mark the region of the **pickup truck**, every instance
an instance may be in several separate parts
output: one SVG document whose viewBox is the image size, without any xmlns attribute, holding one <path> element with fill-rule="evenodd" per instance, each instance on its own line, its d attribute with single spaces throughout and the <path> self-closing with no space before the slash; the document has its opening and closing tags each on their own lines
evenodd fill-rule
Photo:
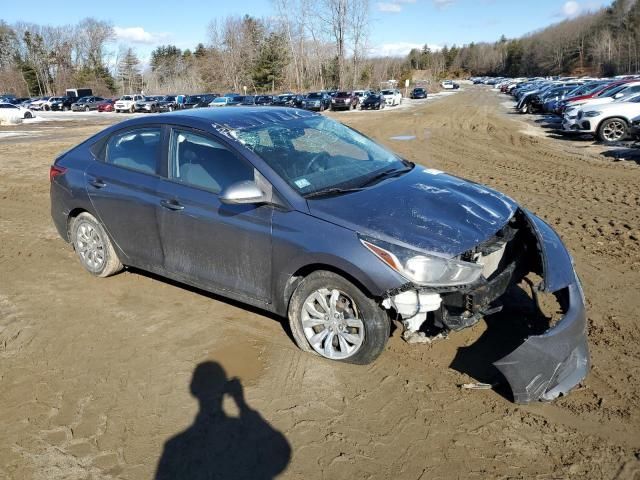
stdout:
<svg viewBox="0 0 640 480">
<path fill-rule="evenodd" d="M 127 112 L 134 113 L 136 109 L 135 104 L 137 102 L 141 102 L 145 100 L 144 96 L 139 94 L 132 94 L 130 95 L 124 95 L 119 98 L 116 102 L 114 106 L 116 113 Z"/>
</svg>

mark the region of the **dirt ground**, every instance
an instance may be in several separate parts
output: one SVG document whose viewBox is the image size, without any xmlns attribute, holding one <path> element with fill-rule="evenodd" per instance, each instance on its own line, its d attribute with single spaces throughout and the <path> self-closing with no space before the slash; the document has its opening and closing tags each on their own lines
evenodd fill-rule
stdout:
<svg viewBox="0 0 640 480">
<path fill-rule="evenodd" d="M 514 304 L 470 329 L 428 346 L 407 346 L 395 335 L 383 355 L 370 367 L 331 363 L 297 350 L 282 319 L 139 272 L 128 272 L 106 279 L 94 279 L 82 270 L 70 247 L 59 238 L 49 218 L 48 168 L 57 153 L 74 145 L 112 120 L 85 120 L 37 126 L 38 136 L 0 137 L 0 479 L 151 479 L 183 454 L 199 458 L 203 469 L 178 478 L 201 479 L 206 471 L 243 472 L 264 459 L 270 464 L 263 478 L 310 479 L 623 479 L 640 478 L 640 341 L 638 314 L 640 299 L 640 161 L 616 161 L 615 155 L 587 140 L 557 140 L 535 122 L 509 112 L 507 98 L 485 88 L 466 86 L 465 91 L 406 110 L 335 115 L 416 162 L 496 187 L 546 219 L 557 229 L 573 254 L 587 296 L 592 369 L 583 387 L 552 403 L 521 406 L 511 403 L 500 384 L 493 390 L 463 390 L 461 383 L 496 381 L 495 371 L 489 364 L 513 348 L 511 330 L 517 330 L 529 312 L 525 292 L 511 292 Z M 1 127 L 2 132 L 26 127 Z"/>
</svg>

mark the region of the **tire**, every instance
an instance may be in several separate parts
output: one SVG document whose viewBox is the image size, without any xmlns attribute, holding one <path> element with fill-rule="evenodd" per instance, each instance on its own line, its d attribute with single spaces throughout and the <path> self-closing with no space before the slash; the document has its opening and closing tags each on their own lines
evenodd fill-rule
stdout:
<svg viewBox="0 0 640 480">
<path fill-rule="evenodd" d="M 129 110 L 129 112 L 133 114 L 134 112 L 135 114 L 135 107 L 133 106 L 131 106 Z"/>
<path fill-rule="evenodd" d="M 65 106 L 63 106 L 62 109 L 64 111 L 69 111 L 69 107 Z"/>
<path fill-rule="evenodd" d="M 33 114 L 30 112 L 25 112 L 24 117 L 22 118 L 29 119 L 33 118 Z"/>
<path fill-rule="evenodd" d="M 91 110 L 89 106 L 86 106 L 85 108 L 85 112 L 90 112 L 90 110 Z"/>
<path fill-rule="evenodd" d="M 629 128 L 627 123 L 624 119 L 617 117 L 608 119 L 601 122 L 597 130 L 597 139 L 606 143 L 613 143 L 624 140 L 628 135 Z"/>
<path fill-rule="evenodd" d="M 523 114 L 527 114 L 529 111 L 529 105 L 526 103 L 521 107 L 520 112 Z"/>
<path fill-rule="evenodd" d="M 45 111 L 50 111 L 51 109 L 51 107 L 47 105 L 45 105 L 44 108 Z"/>
<path fill-rule="evenodd" d="M 70 235 L 74 249 L 83 267 L 94 276 L 104 278 L 115 274 L 122 270 L 123 266 L 118 258 L 109 238 L 101 224 L 90 213 L 84 212 L 73 219 L 71 224 Z"/>
<path fill-rule="evenodd" d="M 169 106 L 168 109 L 169 112 L 173 112 L 173 106 Z"/>
<path fill-rule="evenodd" d="M 320 106 L 320 110 L 318 111 L 323 112 L 325 109 L 325 107 L 322 103 Z"/>
<path fill-rule="evenodd" d="M 377 302 L 368 297 L 355 285 L 339 275 L 326 271 L 316 271 L 305 277 L 295 290 L 289 303 L 288 316 L 290 326 L 295 342 L 301 350 L 318 355 L 331 360 L 356 364 L 369 364 L 381 354 L 385 347 L 390 334 L 390 321 L 388 315 Z M 334 304 L 343 306 L 342 311 L 330 308 L 332 293 L 339 299 Z M 328 309 L 323 309 L 320 303 L 313 298 L 325 298 L 324 303 Z M 315 315 L 311 315 L 308 309 L 309 303 L 318 306 L 313 308 Z M 329 325 L 331 312 L 337 315 L 335 322 Z M 315 335 L 318 339 L 314 346 L 309 342 Z M 323 336 L 317 336 L 323 332 L 329 332 Z M 307 322 L 307 327 L 303 327 L 303 321 Z M 330 346 L 326 345 L 330 337 Z"/>
</svg>

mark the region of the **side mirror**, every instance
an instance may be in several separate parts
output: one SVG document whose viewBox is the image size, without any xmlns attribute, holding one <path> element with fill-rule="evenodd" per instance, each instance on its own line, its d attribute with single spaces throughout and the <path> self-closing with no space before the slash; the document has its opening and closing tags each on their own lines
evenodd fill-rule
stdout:
<svg viewBox="0 0 640 480">
<path fill-rule="evenodd" d="M 221 202 L 225 204 L 256 204 L 266 202 L 266 198 L 264 192 L 258 187 L 254 181 L 247 180 L 234 183 L 222 190 L 219 197 Z"/>
</svg>

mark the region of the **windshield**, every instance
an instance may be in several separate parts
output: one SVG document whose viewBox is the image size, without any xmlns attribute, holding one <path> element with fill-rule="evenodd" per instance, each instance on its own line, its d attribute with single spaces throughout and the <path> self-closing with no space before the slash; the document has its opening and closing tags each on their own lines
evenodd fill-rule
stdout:
<svg viewBox="0 0 640 480">
<path fill-rule="evenodd" d="M 627 86 L 626 84 L 620 84 L 622 85 L 617 85 L 610 87 L 603 91 L 597 96 L 599 97 L 609 97 L 614 95 Z"/>
<path fill-rule="evenodd" d="M 393 95 L 394 92 L 391 90 L 384 90 L 380 92 L 382 93 L 380 94 L 385 95 Z"/>
<path fill-rule="evenodd" d="M 348 97 L 350 96 L 349 92 L 341 91 L 343 92 L 338 92 L 336 95 L 336 97 L 341 98 Z"/>
<path fill-rule="evenodd" d="M 260 157 L 286 181 L 290 186 L 301 194 L 305 195 L 331 188 L 356 188 L 367 182 L 367 180 L 383 171 L 405 169 L 406 165 L 399 157 L 355 131 L 322 115 L 304 118 L 234 131 L 236 138 Z"/>
<path fill-rule="evenodd" d="M 133 99 L 132 98 L 131 96 L 125 96 L 127 95 L 120 97 L 120 100 L 124 101 L 128 101 Z"/>
<path fill-rule="evenodd" d="M 318 92 L 313 92 L 315 93 L 309 93 L 307 96 L 308 99 L 318 99 L 322 97 L 322 94 Z"/>
</svg>

